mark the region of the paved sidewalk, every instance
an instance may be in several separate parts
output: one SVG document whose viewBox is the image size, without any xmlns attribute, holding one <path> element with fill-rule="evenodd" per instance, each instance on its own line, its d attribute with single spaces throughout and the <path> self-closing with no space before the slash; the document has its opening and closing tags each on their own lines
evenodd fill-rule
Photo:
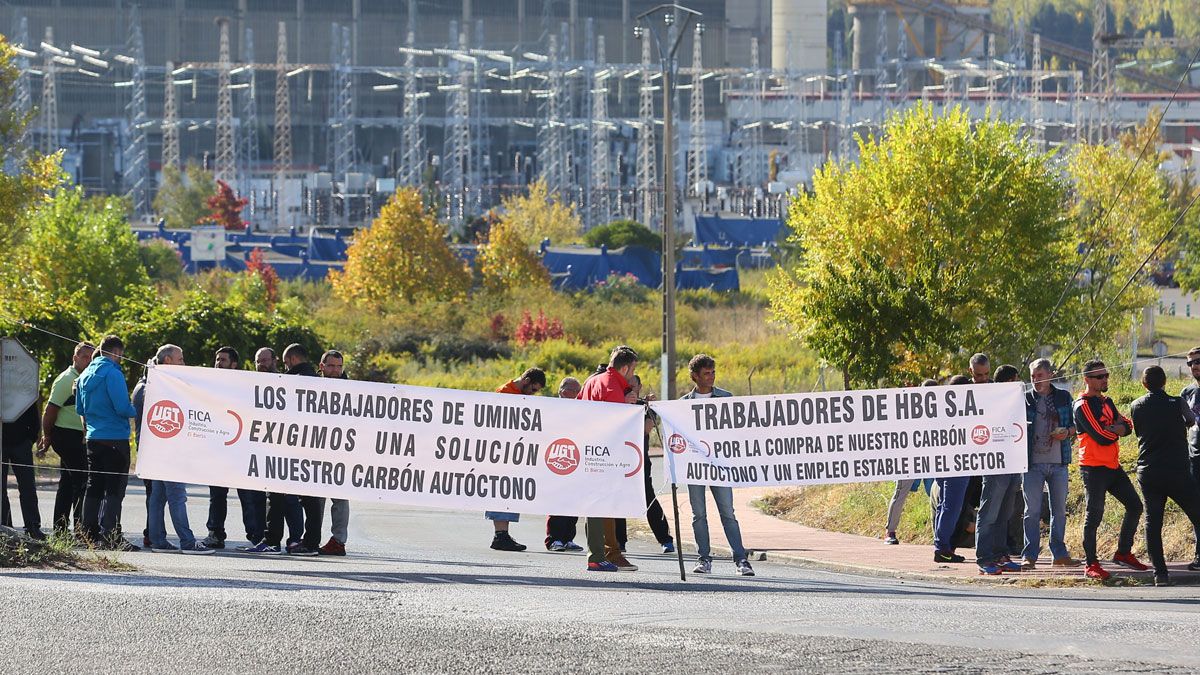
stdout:
<svg viewBox="0 0 1200 675">
<path fill-rule="evenodd" d="M 764 514 L 752 503 L 777 488 L 749 488 L 735 490 L 735 512 L 741 528 L 744 544 L 751 553 L 751 560 L 764 560 L 877 576 L 955 582 L 978 581 L 998 583 L 1038 580 L 1053 583 L 1057 581 L 1084 581 L 1083 566 L 1072 569 L 1052 568 L 1050 559 L 1042 557 L 1036 570 L 993 576 L 980 575 L 973 559 L 973 550 L 961 549 L 957 552 L 967 557 L 967 562 L 960 564 L 943 564 L 932 562 L 932 546 L 911 544 L 885 545 L 881 539 L 819 530 Z M 715 555 L 730 556 L 712 495 L 709 491 L 707 508 L 710 535 Z M 691 525 L 692 515 L 686 489 L 681 487 L 679 496 L 681 525 L 685 549 L 695 552 Z M 1188 571 L 1185 562 L 1169 564 L 1171 581 L 1182 584 L 1200 584 L 1200 573 Z M 1152 572 L 1136 572 L 1111 564 L 1104 564 L 1114 579 L 1133 578 L 1142 583 L 1152 583 Z M 670 492 L 659 498 L 670 519 Z"/>
</svg>

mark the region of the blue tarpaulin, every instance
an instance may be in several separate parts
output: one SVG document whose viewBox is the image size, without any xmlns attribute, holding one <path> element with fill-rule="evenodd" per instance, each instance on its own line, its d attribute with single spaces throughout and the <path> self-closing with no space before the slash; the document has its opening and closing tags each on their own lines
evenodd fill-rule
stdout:
<svg viewBox="0 0 1200 675">
<path fill-rule="evenodd" d="M 283 279 L 323 280 L 331 269 L 341 269 L 345 260 L 346 242 L 342 237 L 282 235 L 269 235 L 250 232 L 229 234 L 222 269 L 238 272 L 246 270 L 246 261 L 255 248 L 267 253 L 267 261 Z M 551 274 L 555 287 L 566 290 L 586 290 L 607 279 L 611 275 L 633 275 L 642 284 L 652 288 L 662 286 L 661 259 L 657 252 L 638 246 L 629 246 L 619 249 L 571 247 L 551 247 L 545 244 L 541 250 L 543 263 Z M 676 270 L 676 286 L 680 289 L 710 288 L 722 291 L 739 289 L 739 283 L 735 262 L 750 252 L 733 248 L 704 246 L 685 248 Z M 191 231 L 169 231 L 159 228 L 152 230 L 136 230 L 139 241 L 159 238 L 177 244 L 187 271 L 191 273 L 216 268 L 216 262 L 195 262 L 191 260 Z M 450 247 L 466 264 L 473 267 L 477 253 L 477 246 L 455 244 Z"/>
<path fill-rule="evenodd" d="M 695 219 L 696 223 L 696 243 L 701 244 L 709 244 L 727 246 L 759 246 L 776 241 L 783 227 L 782 221 L 778 219 L 737 217 L 714 215 L 697 215 Z"/>
<path fill-rule="evenodd" d="M 558 248 L 542 246 L 543 263 L 551 273 L 557 288 L 575 290 L 585 289 L 605 280 L 612 274 L 632 274 L 645 286 L 656 287 L 662 283 L 658 254 L 648 249 L 636 246 L 628 246 L 620 249 L 569 247 Z"/>
</svg>

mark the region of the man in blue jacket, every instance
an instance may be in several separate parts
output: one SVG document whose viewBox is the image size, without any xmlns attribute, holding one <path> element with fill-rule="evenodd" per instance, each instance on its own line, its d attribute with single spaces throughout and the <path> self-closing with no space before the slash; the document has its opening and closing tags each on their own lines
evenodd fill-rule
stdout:
<svg viewBox="0 0 1200 675">
<path fill-rule="evenodd" d="M 737 573 L 742 576 L 755 576 L 750 564 L 742 541 L 739 523 L 734 515 L 733 492 L 729 486 L 709 486 L 718 510 L 725 534 L 731 549 Z M 693 571 L 699 574 L 711 573 L 711 553 L 706 508 L 706 485 L 688 485 L 689 499 L 693 514 L 693 532 L 698 551 L 699 563 Z M 697 354 L 689 361 L 689 372 L 696 387 L 680 398 L 689 400 L 732 396 L 731 392 L 715 387 L 715 359 L 705 354 Z"/>
<path fill-rule="evenodd" d="M 1072 441 L 1076 434 L 1072 411 L 1073 401 L 1069 392 L 1053 386 L 1053 367 L 1048 359 L 1040 358 L 1030 364 L 1032 390 L 1026 393 L 1029 464 L 1022 481 L 1025 504 L 1023 520 L 1024 530 L 1024 546 L 1021 565 L 1023 569 L 1034 569 L 1041 551 L 1041 520 L 1043 485 L 1048 488 L 1050 519 L 1050 537 L 1049 546 L 1055 567 L 1078 567 L 1078 561 L 1071 558 L 1065 544 L 1066 502 L 1068 487 L 1068 467 L 1072 460 Z"/>
<path fill-rule="evenodd" d="M 76 407 L 84 422 L 89 474 L 84 503 L 83 524 L 87 536 L 96 547 L 125 551 L 141 550 L 120 536 L 121 507 L 125 493 L 130 463 L 130 420 L 137 415 L 131 403 L 126 380 L 119 364 L 124 352 L 124 344 L 118 336 L 108 335 L 101 341 L 99 350 L 77 381 Z"/>
</svg>

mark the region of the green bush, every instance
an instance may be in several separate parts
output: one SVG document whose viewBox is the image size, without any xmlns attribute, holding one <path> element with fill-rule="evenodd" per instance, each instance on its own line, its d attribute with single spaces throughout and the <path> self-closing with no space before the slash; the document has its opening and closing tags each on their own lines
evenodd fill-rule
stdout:
<svg viewBox="0 0 1200 675">
<path fill-rule="evenodd" d="M 645 286 L 632 274 L 620 274 L 612 273 L 603 281 L 597 282 L 590 289 L 596 300 L 605 303 L 637 303 L 646 301 L 654 291 Z"/>
<path fill-rule="evenodd" d="M 610 249 L 620 248 L 629 245 L 638 245 L 658 252 L 662 251 L 662 237 L 636 221 L 628 220 L 619 220 L 590 229 L 584 236 L 584 241 L 588 246 L 595 247 L 606 246 Z"/>
<path fill-rule="evenodd" d="M 172 284 L 177 284 L 184 280 L 185 274 L 183 262 L 178 251 L 168 243 L 159 239 L 154 239 L 139 245 L 138 251 L 139 257 L 151 281 Z"/>
</svg>

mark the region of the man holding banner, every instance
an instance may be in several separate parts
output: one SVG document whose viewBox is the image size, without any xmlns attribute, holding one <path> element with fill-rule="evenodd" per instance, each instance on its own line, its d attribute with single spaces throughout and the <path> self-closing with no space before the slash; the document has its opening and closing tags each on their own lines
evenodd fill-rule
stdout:
<svg viewBox="0 0 1200 675">
<path fill-rule="evenodd" d="M 509 532 L 510 523 L 519 521 L 520 513 L 486 511 L 484 517 L 493 522 L 494 535 L 490 548 L 496 550 L 515 552 L 521 552 L 526 550 L 526 546 L 515 541 L 511 536 Z M 546 377 L 544 371 L 540 368 L 533 367 L 528 369 L 518 378 L 511 380 L 496 390 L 497 393 L 537 396 L 546 384 Z"/>
<path fill-rule="evenodd" d="M 613 349 L 606 372 L 594 374 L 584 384 L 579 397 L 581 400 L 636 404 L 636 395 L 628 380 L 633 377 L 638 361 L 638 354 L 630 347 L 623 345 Z M 629 562 L 621 552 L 616 538 L 615 521 L 611 518 L 588 517 L 586 524 L 586 533 L 588 552 L 587 570 L 599 572 L 636 571 L 637 567 Z"/>
<path fill-rule="evenodd" d="M 708 487 L 713 495 L 727 540 L 731 549 L 737 573 L 742 576 L 754 576 L 754 572 L 748 560 L 741 536 L 740 527 L 734 513 L 733 492 L 731 487 L 713 485 Z M 712 561 L 706 507 L 706 487 L 702 485 L 688 485 L 689 500 L 693 514 L 693 531 L 698 551 L 699 561 L 693 572 L 701 574 L 710 574 Z M 690 375 L 695 385 L 692 391 L 682 396 L 681 400 L 688 400 L 733 397 L 731 392 L 715 387 L 715 360 L 706 354 L 697 354 L 689 362 Z"/>
</svg>

